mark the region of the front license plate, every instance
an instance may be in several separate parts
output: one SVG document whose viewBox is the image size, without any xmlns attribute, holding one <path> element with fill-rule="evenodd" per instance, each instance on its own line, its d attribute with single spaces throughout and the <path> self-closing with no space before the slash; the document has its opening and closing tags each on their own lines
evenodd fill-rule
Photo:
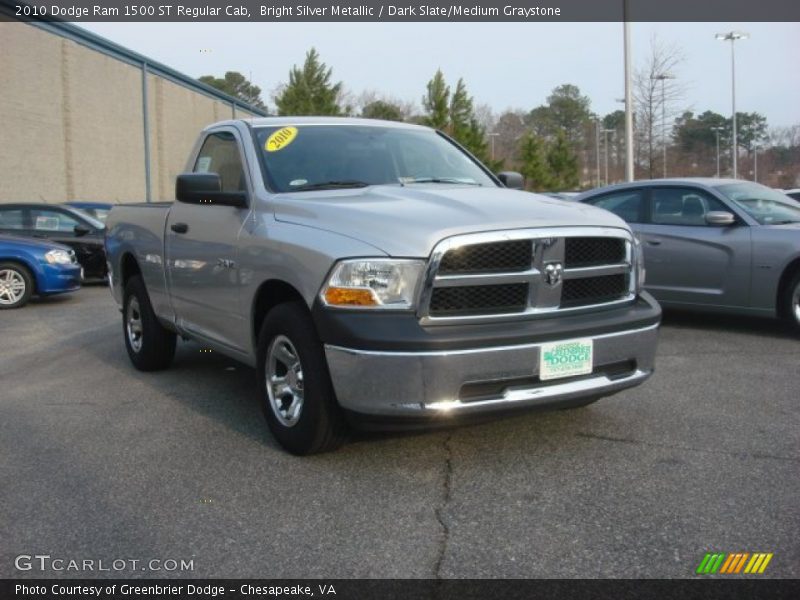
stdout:
<svg viewBox="0 0 800 600">
<path fill-rule="evenodd" d="M 543 344 L 540 353 L 539 376 L 543 381 L 592 373 L 593 361 L 593 340 L 589 338 L 553 343 Z"/>
</svg>

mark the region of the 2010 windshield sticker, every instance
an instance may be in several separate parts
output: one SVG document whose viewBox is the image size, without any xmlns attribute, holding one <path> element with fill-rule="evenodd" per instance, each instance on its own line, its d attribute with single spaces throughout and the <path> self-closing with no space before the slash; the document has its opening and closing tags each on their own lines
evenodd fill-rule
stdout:
<svg viewBox="0 0 800 600">
<path fill-rule="evenodd" d="M 284 127 L 270 135 L 265 144 L 265 150 L 268 152 L 275 152 L 281 150 L 293 142 L 298 133 L 298 129 L 295 127 Z"/>
</svg>

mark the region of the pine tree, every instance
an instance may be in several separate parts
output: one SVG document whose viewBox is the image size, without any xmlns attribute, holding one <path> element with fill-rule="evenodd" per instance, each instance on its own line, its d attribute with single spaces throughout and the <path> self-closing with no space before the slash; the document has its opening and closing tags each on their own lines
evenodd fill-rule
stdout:
<svg viewBox="0 0 800 600">
<path fill-rule="evenodd" d="M 274 98 L 279 115 L 342 115 L 342 109 L 338 102 L 342 87 L 342 82 L 331 84 L 332 69 L 321 62 L 318 52 L 313 48 L 307 53 L 302 69 L 294 65 L 289 75 L 289 81 Z"/>
<path fill-rule="evenodd" d="M 569 190 L 577 188 L 579 183 L 578 168 L 578 162 L 577 157 L 570 147 L 566 135 L 563 131 L 559 131 L 547 153 L 547 162 L 552 178 L 552 185 L 555 190 Z"/>
<path fill-rule="evenodd" d="M 427 93 L 422 99 L 422 105 L 427 114 L 425 124 L 431 127 L 442 130 L 447 130 L 450 122 L 449 108 L 450 88 L 446 85 L 442 71 L 438 69 L 433 79 L 428 82 L 427 87 Z"/>
<path fill-rule="evenodd" d="M 533 191 L 541 191 L 549 189 L 552 183 L 545 144 L 542 138 L 528 131 L 521 140 L 520 151 L 521 172 L 525 178 L 526 184 L 526 189 Z"/>
</svg>

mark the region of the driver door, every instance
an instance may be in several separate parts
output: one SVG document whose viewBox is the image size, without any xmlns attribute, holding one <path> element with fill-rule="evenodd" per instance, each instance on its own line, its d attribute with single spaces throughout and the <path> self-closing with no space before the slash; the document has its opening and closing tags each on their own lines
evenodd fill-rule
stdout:
<svg viewBox="0 0 800 600">
<path fill-rule="evenodd" d="M 251 209 L 209 204 L 188 204 L 176 201 L 170 211 L 166 228 L 166 248 L 167 270 L 173 309 L 180 327 L 194 335 L 239 352 L 245 352 L 249 335 L 248 326 L 239 305 L 241 280 L 239 256 L 239 238 L 246 224 Z M 248 186 L 237 131 L 231 128 L 220 128 L 209 133 L 202 144 L 192 172 L 211 172 L 219 174 L 223 191 L 246 191 Z"/>
</svg>

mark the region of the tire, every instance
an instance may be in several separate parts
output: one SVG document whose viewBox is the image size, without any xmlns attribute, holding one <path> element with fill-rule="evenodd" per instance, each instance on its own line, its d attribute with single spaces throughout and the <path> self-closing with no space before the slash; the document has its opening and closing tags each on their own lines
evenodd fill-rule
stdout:
<svg viewBox="0 0 800 600">
<path fill-rule="evenodd" d="M 800 334 L 800 269 L 792 277 L 781 299 L 781 311 L 784 318 L 789 325 L 793 328 L 795 332 Z"/>
<path fill-rule="evenodd" d="M 13 262 L 0 262 L 0 309 L 10 309 L 19 308 L 27 304 L 34 291 L 35 285 L 33 277 L 28 269 L 19 263 Z"/>
<path fill-rule="evenodd" d="M 173 360 L 176 346 L 176 334 L 163 327 L 159 322 L 153 310 L 142 277 L 137 275 L 130 278 L 125 287 L 123 298 L 122 324 L 123 334 L 128 355 L 134 366 L 141 371 L 155 371 L 167 368 Z"/>
<path fill-rule="evenodd" d="M 323 350 L 305 305 L 300 302 L 289 302 L 275 306 L 266 316 L 259 335 L 257 352 L 258 362 L 257 372 L 260 401 L 270 431 L 283 448 L 294 455 L 306 455 L 331 451 L 339 447 L 346 439 L 347 429 L 344 417 L 336 400 Z"/>
</svg>

